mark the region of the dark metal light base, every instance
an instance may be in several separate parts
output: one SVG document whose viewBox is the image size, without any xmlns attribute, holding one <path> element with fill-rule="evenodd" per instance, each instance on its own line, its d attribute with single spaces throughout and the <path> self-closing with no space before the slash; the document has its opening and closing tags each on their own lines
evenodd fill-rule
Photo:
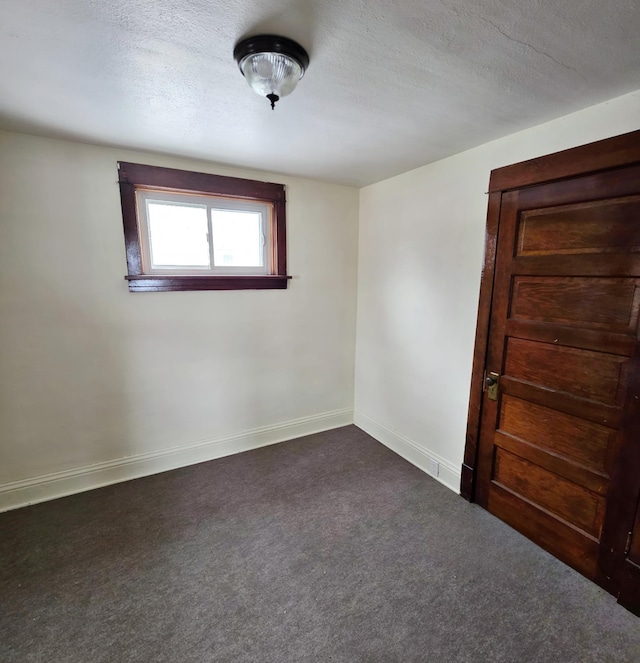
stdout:
<svg viewBox="0 0 640 663">
<path fill-rule="evenodd" d="M 239 67 L 244 59 L 249 55 L 257 53 L 279 53 L 295 59 L 300 65 L 303 71 L 307 70 L 309 63 L 309 56 L 306 50 L 296 42 L 288 38 L 275 35 L 257 35 L 240 41 L 235 46 L 233 55 Z"/>
</svg>

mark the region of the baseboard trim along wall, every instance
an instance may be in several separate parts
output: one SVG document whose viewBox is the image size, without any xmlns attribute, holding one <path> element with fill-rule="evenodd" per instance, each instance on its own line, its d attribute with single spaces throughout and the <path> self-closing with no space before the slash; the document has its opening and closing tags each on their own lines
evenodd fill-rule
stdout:
<svg viewBox="0 0 640 663">
<path fill-rule="evenodd" d="M 323 431 L 348 425 L 353 423 L 353 409 L 342 409 L 254 429 L 231 435 L 214 438 L 155 452 L 146 453 L 0 485 L 0 512 L 9 510 L 113 484 L 219 458 Z"/>
<path fill-rule="evenodd" d="M 376 421 L 360 412 L 354 411 L 354 424 L 406 460 L 437 480 L 448 488 L 459 494 L 460 488 L 461 471 L 449 462 L 433 452 L 425 449 L 409 438 L 383 424 Z"/>
</svg>

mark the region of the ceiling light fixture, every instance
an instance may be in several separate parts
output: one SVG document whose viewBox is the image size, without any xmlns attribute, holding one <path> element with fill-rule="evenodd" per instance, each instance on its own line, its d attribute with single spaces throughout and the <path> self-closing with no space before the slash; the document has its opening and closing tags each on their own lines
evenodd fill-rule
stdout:
<svg viewBox="0 0 640 663">
<path fill-rule="evenodd" d="M 234 57 L 242 73 L 253 90 L 260 95 L 270 100 L 272 109 L 280 98 L 290 94 L 295 88 L 298 82 L 304 75 L 309 63 L 309 57 L 304 48 L 294 41 L 284 37 L 273 35 L 258 35 L 241 41 L 234 47 Z"/>
</svg>

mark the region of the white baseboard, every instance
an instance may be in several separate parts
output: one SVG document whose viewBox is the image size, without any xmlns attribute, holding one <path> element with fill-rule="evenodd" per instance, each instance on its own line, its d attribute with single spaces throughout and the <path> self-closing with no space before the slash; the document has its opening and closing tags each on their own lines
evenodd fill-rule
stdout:
<svg viewBox="0 0 640 663">
<path fill-rule="evenodd" d="M 150 453 L 146 453 L 0 485 L 0 512 L 89 490 L 198 463 L 203 462 L 351 424 L 353 423 L 353 409 L 343 409 L 245 431 L 237 434 L 214 438 Z"/>
<path fill-rule="evenodd" d="M 437 454 L 425 449 L 409 438 L 385 425 L 374 420 L 360 412 L 354 411 L 354 424 L 412 464 L 450 489 L 459 494 L 460 490 L 461 469 L 457 468 Z M 438 475 L 433 474 L 430 470 L 431 461 L 438 462 Z"/>
</svg>

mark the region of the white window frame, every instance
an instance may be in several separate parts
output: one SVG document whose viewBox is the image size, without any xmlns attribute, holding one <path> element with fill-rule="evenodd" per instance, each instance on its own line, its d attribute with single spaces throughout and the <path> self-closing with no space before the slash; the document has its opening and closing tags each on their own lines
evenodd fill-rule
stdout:
<svg viewBox="0 0 640 663">
<path fill-rule="evenodd" d="M 210 195 L 168 192 L 142 188 L 136 188 L 136 201 L 139 224 L 139 235 L 144 273 L 154 275 L 210 276 L 215 275 L 267 275 L 272 273 L 271 252 L 272 205 L 266 202 L 236 199 Z M 150 202 L 175 203 L 184 206 L 207 207 L 207 229 L 209 249 L 210 267 L 177 266 L 169 268 L 153 268 L 151 258 L 151 243 L 147 207 Z M 211 209 L 252 212 L 260 214 L 262 253 L 262 266 L 228 266 L 214 264 L 214 254 Z"/>
</svg>

